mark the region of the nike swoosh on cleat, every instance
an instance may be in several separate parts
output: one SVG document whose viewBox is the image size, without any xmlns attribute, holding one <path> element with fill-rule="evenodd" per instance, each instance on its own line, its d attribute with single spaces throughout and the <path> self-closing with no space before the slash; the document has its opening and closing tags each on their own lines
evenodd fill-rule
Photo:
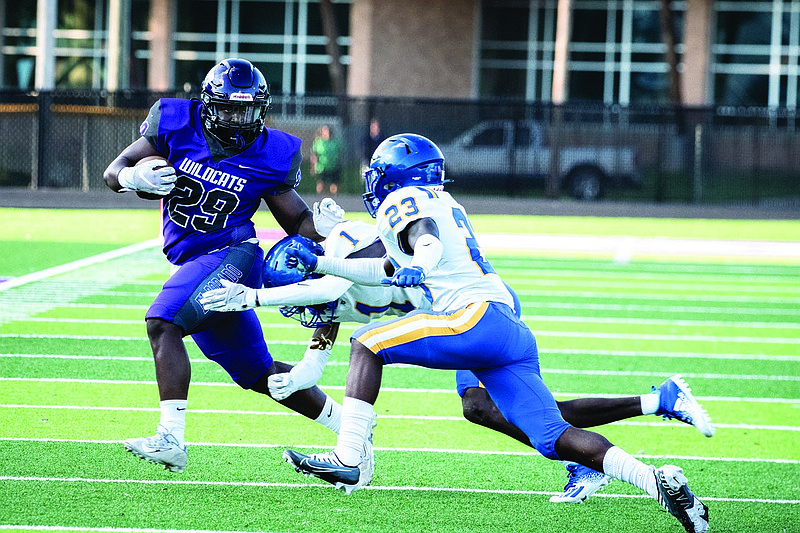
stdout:
<svg viewBox="0 0 800 533">
<path fill-rule="evenodd" d="M 301 465 L 316 473 L 332 473 L 347 472 L 343 468 L 334 466 L 332 467 L 316 466 L 309 464 L 309 462 L 305 460 L 301 461 Z"/>
</svg>

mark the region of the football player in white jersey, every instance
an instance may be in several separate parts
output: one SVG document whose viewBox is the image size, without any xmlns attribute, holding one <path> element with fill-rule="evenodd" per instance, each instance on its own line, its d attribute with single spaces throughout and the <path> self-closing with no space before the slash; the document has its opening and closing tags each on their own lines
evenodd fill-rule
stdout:
<svg viewBox="0 0 800 533">
<path fill-rule="evenodd" d="M 649 494 L 682 523 L 686 530 L 693 533 L 708 531 L 708 508 L 690 490 L 682 468 L 668 464 L 657 469 L 645 464 L 611 443 L 602 435 L 572 426 L 564 420 L 551 393 L 541 378 L 535 337 L 514 313 L 512 296 L 483 255 L 463 208 L 444 189 L 444 156 L 433 142 L 416 134 L 402 134 L 390 137 L 377 148 L 365 176 L 367 191 L 364 196 L 368 212 L 377 218 L 377 230 L 389 256 L 385 259 L 345 259 L 320 256 L 302 246 L 288 248 L 289 255 L 306 271 L 331 274 L 365 285 L 390 284 L 403 287 L 419 286 L 431 303 L 432 311 L 416 311 L 395 319 L 371 323 L 355 331 L 351 341 L 350 363 L 337 445 L 331 452 L 307 455 L 287 449 L 283 457 L 300 473 L 316 476 L 349 493 L 359 488 L 366 440 L 370 438 L 375 402 L 379 393 L 383 364 L 403 363 L 441 369 L 471 369 L 485 387 L 506 420 L 524 432 L 533 446 L 548 459 L 573 461 L 630 483 Z"/>
<path fill-rule="evenodd" d="M 207 311 L 239 311 L 258 304 L 279 306 L 282 314 L 300 321 L 303 326 L 315 329 L 302 360 L 288 372 L 271 375 L 268 383 L 271 396 L 279 401 L 298 391 L 314 386 L 321 379 L 341 322 L 367 323 L 384 315 L 402 316 L 416 309 L 431 309 L 430 303 L 416 287 L 403 288 L 392 285 L 376 287 L 362 286 L 334 276 L 324 276 L 310 279 L 295 269 L 285 267 L 286 248 L 304 240 L 298 236 L 289 236 L 275 244 L 267 253 L 263 275 L 265 289 L 254 289 L 226 282 L 226 287 L 205 292 L 200 302 Z M 672 376 L 650 394 L 617 398 L 581 398 L 557 403 L 563 418 L 575 427 L 592 427 L 646 414 L 655 414 L 678 419 L 697 428 L 708 437 L 714 432 L 707 414 L 693 396 L 687 384 L 678 376 Z M 456 389 L 461 398 L 464 417 L 471 422 L 501 432 L 529 446 L 530 442 L 525 433 L 507 422 L 471 370 L 458 370 L 456 374 Z M 344 221 L 334 226 L 324 243 L 324 255 L 330 257 L 383 257 L 386 252 L 373 226 L 359 221 Z M 552 502 L 579 503 L 608 484 L 612 478 L 577 463 L 566 463 L 568 481 L 562 494 L 551 497 Z M 514 300 L 515 313 L 520 316 L 521 304 L 513 291 L 508 287 Z"/>
<path fill-rule="evenodd" d="M 367 287 L 333 276 L 305 276 L 297 270 L 284 267 L 287 248 L 299 243 L 308 243 L 306 239 L 295 234 L 284 238 L 273 246 L 266 255 L 263 275 L 264 289 L 254 289 L 226 281 L 223 288 L 210 290 L 203 294 L 200 302 L 207 311 L 238 311 L 259 306 L 278 306 L 284 316 L 299 320 L 303 326 L 316 329 L 303 358 L 291 371 L 275 375 L 268 383 L 271 396 L 280 401 L 295 392 L 314 386 L 321 376 L 337 334 L 339 323 L 352 322 L 364 324 L 384 316 L 402 316 L 418 308 L 429 309 L 429 304 L 421 290 L 395 286 Z M 324 255 L 338 258 L 383 257 L 384 249 L 375 232 L 374 227 L 359 221 L 345 221 L 334 226 L 324 243 Z"/>
</svg>

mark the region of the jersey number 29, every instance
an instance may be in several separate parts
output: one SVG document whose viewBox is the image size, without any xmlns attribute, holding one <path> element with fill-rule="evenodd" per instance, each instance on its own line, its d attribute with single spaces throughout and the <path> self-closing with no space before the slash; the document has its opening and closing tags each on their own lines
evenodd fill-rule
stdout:
<svg viewBox="0 0 800 533">
<path fill-rule="evenodd" d="M 177 180 L 172 196 L 167 202 L 167 208 L 170 217 L 174 222 L 182 227 L 187 227 L 188 225 L 200 232 L 208 232 L 224 228 L 229 215 L 237 207 L 239 200 L 237 196 L 229 191 L 221 189 L 214 189 L 206 191 L 202 182 L 192 179 L 185 175 L 180 175 Z"/>
</svg>

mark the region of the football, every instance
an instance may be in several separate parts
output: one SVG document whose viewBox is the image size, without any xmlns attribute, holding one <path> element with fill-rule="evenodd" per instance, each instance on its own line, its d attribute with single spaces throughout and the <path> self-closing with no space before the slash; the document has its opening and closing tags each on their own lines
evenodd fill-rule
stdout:
<svg viewBox="0 0 800 533">
<path fill-rule="evenodd" d="M 137 166 L 146 162 L 154 160 L 162 160 L 165 164 L 154 168 L 162 168 L 166 166 L 172 166 L 164 157 L 159 155 L 153 156 L 148 156 L 141 159 L 137 162 L 135 166 Z M 155 194 L 137 191 L 136 195 L 143 199 L 152 200 L 159 200 L 165 197 Z"/>
</svg>

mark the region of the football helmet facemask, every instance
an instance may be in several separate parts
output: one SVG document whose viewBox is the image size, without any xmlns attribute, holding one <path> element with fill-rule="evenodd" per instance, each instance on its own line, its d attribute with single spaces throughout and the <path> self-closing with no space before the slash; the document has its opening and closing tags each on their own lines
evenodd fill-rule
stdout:
<svg viewBox="0 0 800 533">
<path fill-rule="evenodd" d="M 263 129 L 266 112 L 271 107 L 271 97 L 267 83 L 260 70 L 247 60 L 235 58 L 230 58 L 222 61 L 208 72 L 202 84 L 201 100 L 203 107 L 203 127 L 224 145 L 242 148 L 256 139 Z"/>
<path fill-rule="evenodd" d="M 426 186 L 442 186 L 445 182 L 444 157 L 440 149 L 429 139 L 417 134 L 399 134 L 387 138 L 375 150 L 368 169 L 364 173 L 366 193 L 362 196 L 367 210 L 374 219 L 376 217 L 379 206 L 390 192 L 402 187 L 415 185 Z"/>
<path fill-rule="evenodd" d="M 321 255 L 325 252 L 321 245 L 300 235 L 290 235 L 277 242 L 266 254 L 262 274 L 263 286 L 268 288 L 289 285 L 309 279 L 319 278 L 323 276 L 317 273 L 304 271 L 296 267 L 292 268 L 287 266 L 287 249 L 292 246 L 304 246 L 317 255 Z M 297 320 L 305 327 L 315 328 L 330 324 L 336 320 L 335 312 L 337 305 L 336 301 L 310 306 L 282 306 L 278 308 L 283 316 Z"/>
</svg>

